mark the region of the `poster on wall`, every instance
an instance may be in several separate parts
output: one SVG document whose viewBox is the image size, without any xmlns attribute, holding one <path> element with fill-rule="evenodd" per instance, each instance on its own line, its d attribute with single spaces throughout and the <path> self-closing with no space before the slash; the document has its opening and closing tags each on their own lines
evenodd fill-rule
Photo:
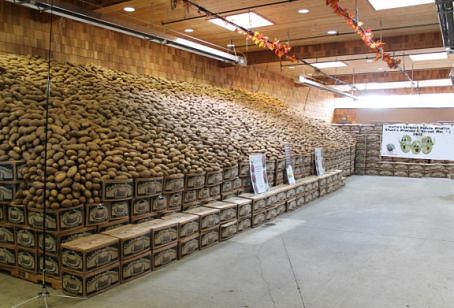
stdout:
<svg viewBox="0 0 454 308">
<path fill-rule="evenodd" d="M 454 160 L 454 125 L 448 125 L 405 124 L 384 124 L 382 136 L 381 151 L 381 156 L 417 159 L 444 160 Z"/>
<path fill-rule="evenodd" d="M 291 145 L 287 144 L 286 143 L 284 147 L 285 155 L 286 171 L 287 183 L 291 185 L 295 184 L 296 183 L 293 171 L 292 160 L 292 149 Z"/>
<path fill-rule="evenodd" d="M 255 194 L 260 194 L 268 191 L 269 189 L 268 179 L 266 169 L 266 164 L 265 155 L 261 153 L 254 153 L 249 156 L 250 167 L 251 183 L 252 181 L 253 190 Z"/>
<path fill-rule="evenodd" d="M 324 162 L 323 157 L 323 153 L 322 148 L 315 148 L 315 160 L 316 172 L 318 176 L 321 176 L 325 174 Z"/>
</svg>

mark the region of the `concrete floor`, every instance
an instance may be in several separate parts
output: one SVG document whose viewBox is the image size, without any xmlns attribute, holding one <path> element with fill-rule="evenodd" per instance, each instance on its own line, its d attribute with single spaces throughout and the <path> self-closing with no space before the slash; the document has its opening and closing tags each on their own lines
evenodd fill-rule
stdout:
<svg viewBox="0 0 454 308">
<path fill-rule="evenodd" d="M 52 307 L 94 307 L 98 308 L 131 307 L 245 307 L 366 308 L 453 308 L 454 302 L 454 181 L 442 179 L 417 179 L 382 177 L 350 177 L 345 188 L 312 202 L 309 206 L 282 216 L 268 225 L 248 231 L 228 241 L 198 253 L 142 278 L 115 288 L 105 293 L 85 301 L 51 299 Z M 0 274 L 0 307 L 7 307 L 37 293 L 38 286 Z M 25 307 L 40 307 L 36 304 Z"/>
</svg>

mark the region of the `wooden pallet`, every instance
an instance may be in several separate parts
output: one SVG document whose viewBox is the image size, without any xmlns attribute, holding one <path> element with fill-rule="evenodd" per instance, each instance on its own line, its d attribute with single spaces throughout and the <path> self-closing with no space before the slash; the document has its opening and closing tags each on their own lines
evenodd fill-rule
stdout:
<svg viewBox="0 0 454 308">
<path fill-rule="evenodd" d="M 17 269 L 11 273 L 12 276 L 18 278 L 38 284 L 38 283 L 41 284 L 43 280 L 42 274 L 40 273 L 34 273 L 22 270 L 23 269 Z M 54 289 L 62 289 L 62 283 L 61 278 L 57 277 L 47 276 L 45 280 L 46 284 L 50 286 Z"/>
</svg>

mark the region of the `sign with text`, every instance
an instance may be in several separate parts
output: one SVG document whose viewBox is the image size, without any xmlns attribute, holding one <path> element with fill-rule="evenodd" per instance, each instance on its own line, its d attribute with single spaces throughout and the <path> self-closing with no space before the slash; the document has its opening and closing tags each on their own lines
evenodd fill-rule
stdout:
<svg viewBox="0 0 454 308">
<path fill-rule="evenodd" d="M 285 154 L 286 171 L 287 183 L 292 185 L 296 183 L 293 171 L 292 160 L 292 148 L 290 144 L 285 144 L 284 148 Z"/>
<path fill-rule="evenodd" d="M 315 163 L 317 175 L 320 176 L 324 175 L 325 173 L 324 163 L 323 154 L 322 148 L 315 148 Z"/>
<path fill-rule="evenodd" d="M 384 124 L 383 128 L 381 148 L 381 155 L 383 156 L 416 159 L 447 160 L 454 160 L 454 125 L 436 125 L 414 124 Z"/>
<path fill-rule="evenodd" d="M 251 180 L 253 188 L 255 194 L 260 194 L 268 191 L 269 189 L 268 179 L 266 169 L 266 162 L 265 155 L 261 153 L 254 153 L 249 156 L 250 168 Z"/>
</svg>

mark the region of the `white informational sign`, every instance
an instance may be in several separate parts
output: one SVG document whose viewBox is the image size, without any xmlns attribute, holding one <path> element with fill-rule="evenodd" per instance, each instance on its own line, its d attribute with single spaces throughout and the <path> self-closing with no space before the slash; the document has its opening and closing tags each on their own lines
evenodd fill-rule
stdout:
<svg viewBox="0 0 454 308">
<path fill-rule="evenodd" d="M 286 170 L 286 175 L 288 184 L 293 185 L 296 183 L 293 170 L 292 163 L 292 149 L 291 145 L 287 144 L 284 147 L 285 154 Z"/>
<path fill-rule="evenodd" d="M 266 162 L 265 155 L 261 153 L 254 153 L 249 156 L 251 180 L 253 188 L 255 194 L 260 194 L 268 191 L 269 187 L 266 169 Z"/>
<path fill-rule="evenodd" d="M 383 124 L 383 130 L 381 148 L 381 155 L 383 156 L 416 159 L 447 160 L 454 160 L 454 125 L 436 125 L 414 124 Z"/>
<path fill-rule="evenodd" d="M 320 176 L 324 175 L 325 173 L 324 163 L 323 154 L 322 148 L 315 148 L 315 163 L 317 175 Z"/>
</svg>

